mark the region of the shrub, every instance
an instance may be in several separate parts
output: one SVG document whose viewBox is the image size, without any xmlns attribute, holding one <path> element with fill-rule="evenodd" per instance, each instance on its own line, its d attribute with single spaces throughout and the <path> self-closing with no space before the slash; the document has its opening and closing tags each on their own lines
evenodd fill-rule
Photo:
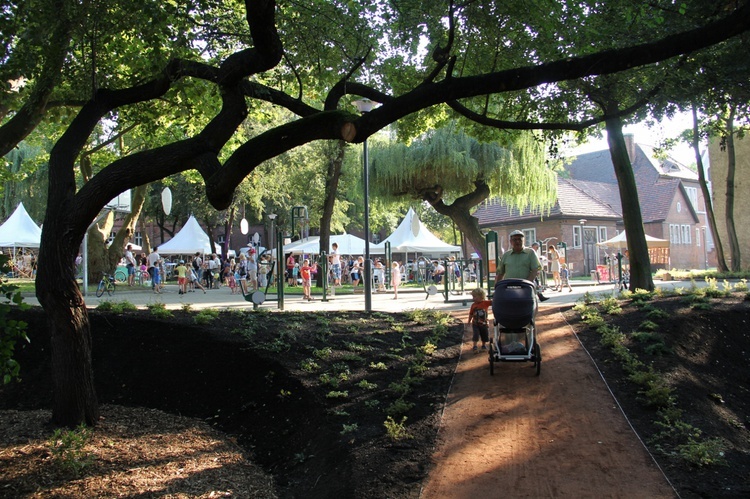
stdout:
<svg viewBox="0 0 750 499">
<path fill-rule="evenodd" d="M 165 304 L 161 302 L 157 302 L 146 305 L 152 315 L 158 318 L 165 319 L 173 317 L 173 313 L 167 309 Z"/>
<path fill-rule="evenodd" d="M 357 386 L 363 389 L 368 390 L 373 390 L 377 389 L 378 385 L 376 384 L 363 379 L 357 383 Z"/>
<path fill-rule="evenodd" d="M 602 301 L 601 306 L 602 310 L 607 314 L 612 315 L 618 315 L 622 313 L 622 308 L 619 301 L 615 298 L 609 297 Z"/>
<path fill-rule="evenodd" d="M 343 434 L 351 433 L 357 430 L 358 428 L 358 424 L 356 423 L 352 423 L 354 424 L 348 425 L 344 424 L 342 430 L 339 434 L 345 435 Z"/>
<path fill-rule="evenodd" d="M 405 401 L 403 398 L 399 398 L 391 404 L 389 406 L 386 410 L 386 414 L 393 416 L 403 415 L 413 408 L 415 404 L 414 403 Z"/>
<path fill-rule="evenodd" d="M 108 300 L 104 300 L 100 301 L 96 308 L 96 310 L 101 311 L 112 311 L 114 306 L 113 302 L 112 302 Z"/>
<path fill-rule="evenodd" d="M 380 404 L 380 401 L 376 399 L 372 399 L 364 402 L 365 407 L 369 409 L 373 409 L 377 408 Z"/>
<path fill-rule="evenodd" d="M 703 441 L 697 441 L 691 438 L 687 443 L 677 446 L 677 451 L 681 458 L 693 465 L 700 467 L 711 465 L 726 465 L 726 461 L 724 455 L 726 448 L 726 444 L 722 438 L 711 438 Z"/>
<path fill-rule="evenodd" d="M 425 354 L 429 356 L 433 355 L 437 350 L 437 346 L 429 341 L 421 347 L 421 351 Z"/>
<path fill-rule="evenodd" d="M 643 322 L 639 325 L 639 329 L 641 329 L 645 331 L 655 331 L 659 329 L 659 325 L 653 322 L 653 321 L 648 320 Z"/>
<path fill-rule="evenodd" d="M 408 417 L 403 416 L 400 423 L 395 422 L 395 420 L 389 415 L 384 423 L 388 437 L 395 441 L 414 438 L 411 434 L 409 434 L 405 427 L 405 423 Z"/>
<path fill-rule="evenodd" d="M 311 373 L 320 368 L 320 366 L 312 359 L 306 359 L 300 362 L 300 369 L 305 372 Z"/>
<path fill-rule="evenodd" d="M 18 340 L 30 341 L 26 331 L 27 327 L 27 322 L 8 319 L 8 314 L 12 306 L 8 303 L 0 303 L 0 374 L 4 384 L 10 383 L 13 379 L 17 379 L 20 373 L 20 364 L 12 357 Z M 20 310 L 26 310 L 29 306 L 25 304 L 17 286 L 8 283 L 6 279 L 0 279 L 0 293 L 17 305 Z M 9 270 L 8 264 L 9 256 L 0 254 L 0 268 L 5 276 Z"/>
<path fill-rule="evenodd" d="M 322 349 L 317 349 L 313 350 L 313 355 L 319 359 L 324 360 L 330 357 L 332 353 L 332 349 L 330 347 L 326 347 Z"/>
<path fill-rule="evenodd" d="M 662 383 L 658 382 L 649 384 L 647 389 L 640 391 L 644 398 L 645 405 L 649 407 L 658 408 L 662 408 L 672 406 L 675 402 L 675 398 L 670 388 Z"/>
<path fill-rule="evenodd" d="M 326 394 L 326 398 L 334 399 L 339 398 L 348 398 L 348 391 L 331 391 Z"/>
<path fill-rule="evenodd" d="M 219 310 L 207 308 L 199 312 L 194 318 L 195 322 L 200 325 L 205 325 L 209 324 L 218 319 L 219 315 Z"/>
<path fill-rule="evenodd" d="M 53 434 L 48 443 L 53 457 L 56 463 L 64 469 L 78 476 L 83 469 L 93 463 L 94 457 L 84 451 L 84 448 L 89 441 L 92 433 L 81 423 L 75 430 L 63 429 L 56 429 Z"/>
<path fill-rule="evenodd" d="M 661 309 L 653 308 L 646 313 L 646 317 L 650 320 L 654 320 L 665 319 L 669 317 L 669 314 L 665 311 Z"/>
</svg>

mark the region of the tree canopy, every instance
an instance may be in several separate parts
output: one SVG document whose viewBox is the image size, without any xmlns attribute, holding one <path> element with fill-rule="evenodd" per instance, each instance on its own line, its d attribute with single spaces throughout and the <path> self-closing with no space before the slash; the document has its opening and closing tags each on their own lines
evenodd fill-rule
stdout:
<svg viewBox="0 0 750 499">
<path fill-rule="evenodd" d="M 445 119 L 446 105 L 481 126 L 517 121 L 557 84 L 644 67 L 719 43 L 750 29 L 750 6 L 746 1 L 711 12 L 690 1 L 685 13 L 669 11 L 670 1 L 639 5 L 618 14 L 623 21 L 642 22 L 655 15 L 665 19 L 663 30 L 638 31 L 637 38 L 615 39 L 595 21 L 609 2 L 541 0 L 522 3 L 483 1 L 464 3 L 422 2 L 314 1 L 303 4 L 257 0 L 220 2 L 209 0 L 170 2 L 75 2 L 71 0 L 37 0 L 54 27 L 60 30 L 60 45 L 24 37 L 26 25 L 14 26 L 2 40 L 7 56 L 0 61 L 6 81 L 28 78 L 27 90 L 3 102 L 7 109 L 0 133 L 12 130 L 11 122 L 23 124 L 25 132 L 0 140 L 5 150 L 35 128 L 50 107 L 53 96 L 67 97 L 66 129 L 51 149 L 48 168 L 49 188 L 38 275 L 47 284 L 36 292 L 50 317 L 55 385 L 54 421 L 64 424 L 95 423 L 98 410 L 91 377 L 90 334 L 83 300 L 74 278 L 73 260 L 85 230 L 106 203 L 122 191 L 191 170 L 203 180 L 208 201 L 218 211 L 232 206 L 238 185 L 264 163 L 311 142 L 329 140 L 359 143 L 396 122 L 402 137 L 414 137 Z M 145 131 L 141 146 L 113 153 L 110 147 L 99 148 L 86 165 L 79 164 L 82 155 L 103 141 L 103 136 L 129 132 L 133 126 Z M 287 122 L 266 129 L 254 127 L 271 108 L 282 108 L 289 113 Z M 382 104 L 362 116 L 355 114 L 348 100 L 362 96 Z M 25 76 L 26 64 L 11 65 L 27 46 L 40 53 Z M 36 3 L 29 0 L 7 8 L 13 22 Z M 578 42 L 571 29 L 587 30 L 589 23 L 593 30 Z M 42 79 L 44 64 L 49 63 L 51 79 Z M 569 112 L 577 119 L 581 109 L 573 106 Z M 237 132 L 244 127 L 252 131 L 247 136 Z"/>
</svg>

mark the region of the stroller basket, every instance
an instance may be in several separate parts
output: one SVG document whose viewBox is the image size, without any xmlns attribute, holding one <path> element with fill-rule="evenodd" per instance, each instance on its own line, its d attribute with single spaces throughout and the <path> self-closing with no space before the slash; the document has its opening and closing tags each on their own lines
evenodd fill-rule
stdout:
<svg viewBox="0 0 750 499">
<path fill-rule="evenodd" d="M 533 321 L 537 306 L 535 294 L 535 285 L 529 281 L 521 279 L 505 279 L 497 283 L 494 291 L 492 307 L 495 321 L 504 328 L 513 329 L 517 329 L 522 328 Z"/>
</svg>

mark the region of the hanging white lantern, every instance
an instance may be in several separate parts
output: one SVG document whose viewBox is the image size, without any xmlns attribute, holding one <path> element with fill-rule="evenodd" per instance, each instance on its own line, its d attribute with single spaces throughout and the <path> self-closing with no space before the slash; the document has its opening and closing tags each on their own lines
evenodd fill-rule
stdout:
<svg viewBox="0 0 750 499">
<path fill-rule="evenodd" d="M 164 211 L 165 215 L 169 215 L 171 211 L 172 203 L 172 195 L 171 191 L 169 187 L 165 187 L 161 194 L 161 198 Z"/>
<path fill-rule="evenodd" d="M 240 229 L 242 234 L 244 235 L 248 234 L 249 230 L 249 226 L 248 222 L 244 217 L 240 222 Z"/>
</svg>

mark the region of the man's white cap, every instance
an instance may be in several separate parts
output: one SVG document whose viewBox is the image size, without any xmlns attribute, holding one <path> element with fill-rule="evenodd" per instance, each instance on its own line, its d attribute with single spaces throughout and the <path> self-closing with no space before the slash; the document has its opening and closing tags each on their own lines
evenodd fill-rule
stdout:
<svg viewBox="0 0 750 499">
<path fill-rule="evenodd" d="M 509 237 L 519 236 L 524 237 L 524 233 L 522 231 L 518 230 L 515 230 L 510 233 Z"/>
</svg>

